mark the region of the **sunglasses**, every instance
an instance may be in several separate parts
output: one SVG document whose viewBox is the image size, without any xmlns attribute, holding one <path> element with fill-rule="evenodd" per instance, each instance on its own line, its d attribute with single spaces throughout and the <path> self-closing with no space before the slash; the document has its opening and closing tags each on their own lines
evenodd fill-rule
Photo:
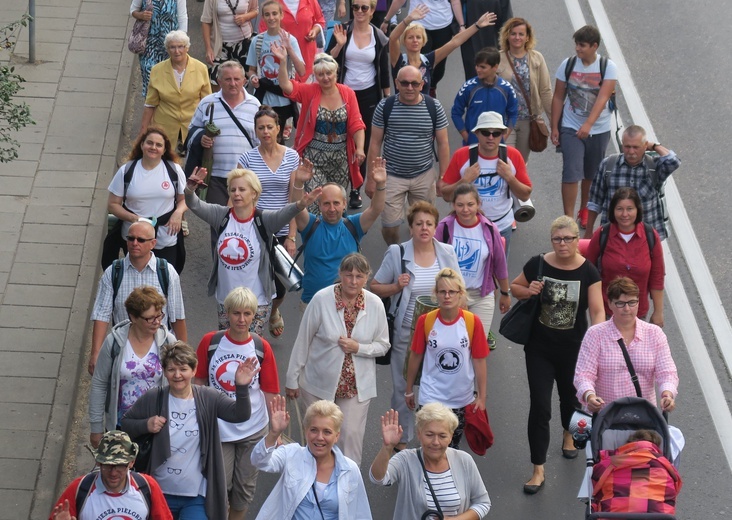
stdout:
<svg viewBox="0 0 732 520">
<path fill-rule="evenodd" d="M 491 136 L 495 138 L 496 138 L 500 137 L 503 133 L 503 131 L 501 130 L 492 131 L 488 130 L 481 129 L 478 131 L 482 136 L 486 137 Z"/>
<path fill-rule="evenodd" d="M 141 244 L 143 244 L 150 241 L 155 240 L 154 238 L 145 238 L 133 236 L 127 236 L 127 241 L 130 242 L 137 242 Z"/>
<path fill-rule="evenodd" d="M 411 87 L 415 89 L 419 88 L 422 83 L 421 81 L 413 81 L 399 80 L 398 82 L 400 86 L 404 88 Z"/>
<path fill-rule="evenodd" d="M 353 4 L 351 9 L 355 12 L 361 11 L 362 12 L 368 12 L 370 9 L 370 5 L 363 5 Z"/>
</svg>

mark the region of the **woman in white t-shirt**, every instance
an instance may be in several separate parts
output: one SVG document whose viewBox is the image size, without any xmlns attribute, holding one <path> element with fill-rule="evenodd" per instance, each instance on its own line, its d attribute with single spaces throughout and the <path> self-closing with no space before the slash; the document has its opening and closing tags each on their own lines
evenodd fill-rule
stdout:
<svg viewBox="0 0 732 520">
<path fill-rule="evenodd" d="M 459 307 L 466 293 L 465 284 L 459 271 L 444 267 L 436 277 L 433 291 L 438 301 L 439 309 L 420 316 L 415 327 L 407 369 L 405 401 L 408 408 L 413 411 L 418 403 L 420 407 L 433 402 L 438 402 L 450 408 L 458 418 L 458 426 L 453 432 L 450 447 L 457 449 L 464 430 L 466 406 L 472 406 L 480 411 L 485 410 L 487 379 L 486 359 L 489 354 L 485 331 L 479 317 Z M 419 399 L 415 399 L 414 386 L 417 375 L 421 371 Z"/>
<path fill-rule="evenodd" d="M 118 257 L 120 247 L 127 252 L 125 239 L 131 224 L 143 217 L 151 220 L 156 230 L 156 244 L 154 250 L 156 256 L 168 260 L 180 275 L 185 263 L 185 253 L 181 223 L 183 215 L 187 209 L 183 193 L 185 186 L 185 174 L 177 162 L 178 158 L 174 151 L 170 141 L 162 128 L 150 124 L 135 142 L 125 164 L 118 170 L 109 185 L 108 211 L 120 220 L 111 231 L 105 242 L 101 266 L 105 269 Z"/>
<path fill-rule="evenodd" d="M 455 250 L 467 290 L 468 310 L 478 315 L 485 327 L 490 328 L 493 318 L 496 292 L 500 292 L 499 306 L 501 313 L 507 313 L 511 303 L 506 257 L 503 243 L 497 226 L 481 212 L 481 198 L 474 184 L 459 184 L 453 195 L 453 211 L 438 224 L 435 235 L 437 239 L 447 244 L 451 244 Z M 488 342 L 492 351 L 496 345 L 496 338 L 489 329 Z"/>
</svg>

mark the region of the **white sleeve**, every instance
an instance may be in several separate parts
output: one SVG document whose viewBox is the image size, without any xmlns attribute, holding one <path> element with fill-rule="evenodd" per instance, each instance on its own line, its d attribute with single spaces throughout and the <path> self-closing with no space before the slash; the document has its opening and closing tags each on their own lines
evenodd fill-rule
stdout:
<svg viewBox="0 0 732 520">
<path fill-rule="evenodd" d="M 612 80 L 618 80 L 617 66 L 612 60 L 608 59 L 605 74 L 605 79 Z"/>
<path fill-rule="evenodd" d="M 187 33 L 188 29 L 188 23 L 187 6 L 185 0 L 177 0 L 177 7 L 178 29 Z"/>
<path fill-rule="evenodd" d="M 140 11 L 142 8 L 142 0 L 132 0 L 131 6 L 130 9 L 130 14 L 131 14 L 136 11 Z"/>
<path fill-rule="evenodd" d="M 182 168 L 179 164 L 175 163 L 174 169 L 178 175 L 178 194 L 184 194 L 185 189 L 187 180 L 186 179 L 185 174 Z"/>
<path fill-rule="evenodd" d="M 124 177 L 125 171 L 129 163 L 125 163 L 118 169 L 108 187 L 108 191 L 114 195 L 120 197 L 124 197 Z M 185 181 L 184 186 L 185 188 Z"/>
</svg>

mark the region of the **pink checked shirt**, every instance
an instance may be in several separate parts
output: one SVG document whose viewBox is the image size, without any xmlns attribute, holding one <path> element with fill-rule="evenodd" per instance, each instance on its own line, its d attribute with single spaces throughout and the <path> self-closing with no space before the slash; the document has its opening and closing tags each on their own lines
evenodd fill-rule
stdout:
<svg viewBox="0 0 732 520">
<path fill-rule="evenodd" d="M 584 396 L 590 389 L 607 403 L 623 397 L 636 397 L 636 392 L 620 347 L 617 340 L 622 337 L 612 318 L 604 322 L 590 327 L 584 336 L 575 370 L 574 382 L 578 398 L 583 405 L 587 405 Z M 636 329 L 634 339 L 626 347 L 639 380 L 642 396 L 657 405 L 654 382 L 661 393 L 667 390 L 676 396 L 678 384 L 677 370 L 671 355 L 666 336 L 660 328 L 636 318 Z"/>
</svg>

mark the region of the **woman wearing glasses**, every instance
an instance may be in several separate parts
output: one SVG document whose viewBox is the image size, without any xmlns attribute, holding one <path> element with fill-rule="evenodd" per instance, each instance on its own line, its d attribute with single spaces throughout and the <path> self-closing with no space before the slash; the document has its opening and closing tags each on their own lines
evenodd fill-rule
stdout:
<svg viewBox="0 0 732 520">
<path fill-rule="evenodd" d="M 380 29 L 370 23 L 376 8 L 377 0 L 353 0 L 352 4 L 353 20 L 343 25 L 337 25 L 334 29 L 327 51 L 338 63 L 338 81 L 354 90 L 358 103 L 359 110 L 365 124 L 365 144 L 364 153 L 368 154 L 368 147 L 373 116 L 376 106 L 382 98 L 390 95 L 389 63 L 388 58 L 388 38 Z M 359 209 L 362 205 L 358 189 L 351 190 L 349 205 L 353 209 Z M 366 166 L 364 161 L 361 165 L 361 173 L 365 178 Z"/>
<path fill-rule="evenodd" d="M 574 382 L 579 400 L 591 413 L 596 413 L 606 404 L 623 397 L 635 397 L 637 394 L 619 343 L 623 341 L 638 378 L 642 396 L 656 405 L 656 386 L 661 393 L 661 409 L 669 413 L 674 410 L 679 379 L 666 336 L 658 326 L 647 323 L 637 317 L 640 289 L 634 281 L 627 277 L 614 279 L 608 286 L 607 297 L 614 312 L 609 320 L 589 328 L 583 339 L 576 366 Z"/>
<path fill-rule="evenodd" d="M 166 385 L 167 381 L 163 377 L 160 359 L 163 345 L 173 343 L 177 339 L 164 327 L 165 317 L 163 310 L 166 302 L 164 298 L 155 288 L 148 286 L 141 286 L 134 289 L 125 301 L 125 307 L 130 319 L 115 325 L 102 346 L 92 378 L 89 397 L 90 442 L 93 448 L 97 447 L 105 431 L 118 430 L 123 415 L 150 388 Z"/>
<path fill-rule="evenodd" d="M 430 403 L 438 402 L 450 408 L 458 419 L 458 424 L 452 433 L 451 448 L 458 449 L 465 425 L 465 412 L 468 405 L 481 411 L 485 409 L 487 378 L 486 360 L 489 354 L 486 334 L 479 318 L 468 311 L 460 308 L 461 301 L 466 295 L 466 289 L 460 272 L 449 268 L 442 268 L 436 277 L 434 290 L 439 306 L 437 310 L 420 316 L 415 327 L 407 370 L 405 399 L 408 409 L 415 410 L 418 401 L 420 407 Z M 421 371 L 419 398 L 415 398 L 414 385 L 417 374 Z M 428 341 L 431 348 L 426 349 Z"/>
<path fill-rule="evenodd" d="M 143 395 L 123 417 L 121 428 L 133 438 L 154 433 L 148 466 L 141 471 L 153 476 L 160 486 L 175 520 L 184 519 L 199 520 L 227 518 L 228 507 L 225 468 L 219 430 L 219 419 L 233 423 L 240 423 L 249 419 L 251 412 L 249 385 L 260 370 L 256 357 L 238 360 L 232 383 L 235 387 L 235 400 L 212 388 L 191 384 L 198 364 L 196 353 L 190 345 L 179 341 L 163 349 L 161 361 L 168 386 L 152 390 Z"/>
<path fill-rule="evenodd" d="M 538 295 L 540 299 L 540 308 L 536 315 L 530 337 L 524 348 L 530 399 L 528 433 L 533 475 L 524 486 L 524 493 L 535 494 L 543 487 L 545 481 L 544 466 L 549 445 L 553 385 L 556 380 L 560 401 L 561 424 L 564 430 L 563 434 L 562 453 L 565 458 L 577 458 L 577 453 L 568 429 L 571 417 L 578 404 L 573 384 L 574 370 L 582 339 L 588 327 L 586 315 L 588 308 L 592 325 L 605 321 L 600 277 L 595 266 L 578 253 L 579 228 L 571 217 L 561 216 L 552 223 L 550 234 L 553 251 L 532 258 L 523 266 L 523 271 L 510 285 L 515 298 L 522 300 Z"/>
</svg>

